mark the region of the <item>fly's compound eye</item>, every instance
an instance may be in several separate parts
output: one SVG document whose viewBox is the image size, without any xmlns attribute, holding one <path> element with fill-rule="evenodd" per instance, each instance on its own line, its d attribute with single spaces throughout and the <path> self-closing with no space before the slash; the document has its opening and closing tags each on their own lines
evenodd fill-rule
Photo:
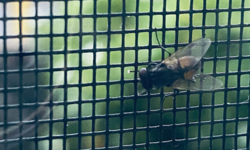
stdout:
<svg viewBox="0 0 250 150">
<path fill-rule="evenodd" d="M 152 88 L 152 84 L 149 78 L 147 69 L 146 68 L 142 68 L 139 72 L 139 76 L 141 80 L 141 82 L 143 86 L 146 90 L 148 90 Z"/>
</svg>

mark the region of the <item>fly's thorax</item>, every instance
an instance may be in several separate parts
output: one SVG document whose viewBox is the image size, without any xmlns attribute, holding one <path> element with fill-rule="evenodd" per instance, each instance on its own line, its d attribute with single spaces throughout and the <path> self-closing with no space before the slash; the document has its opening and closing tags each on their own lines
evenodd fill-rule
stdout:
<svg viewBox="0 0 250 150">
<path fill-rule="evenodd" d="M 148 71 L 148 75 L 151 82 L 153 86 L 154 87 L 158 89 L 159 88 L 165 86 L 171 86 L 173 82 L 176 79 L 172 78 L 174 77 L 174 72 L 167 67 L 166 64 L 165 64 L 161 62 L 161 63 L 158 64 L 149 70 Z"/>
</svg>

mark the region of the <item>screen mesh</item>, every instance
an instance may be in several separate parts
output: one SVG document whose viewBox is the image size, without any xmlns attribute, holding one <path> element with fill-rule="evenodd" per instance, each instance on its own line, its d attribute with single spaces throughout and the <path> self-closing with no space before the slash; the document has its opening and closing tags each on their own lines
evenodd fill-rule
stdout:
<svg viewBox="0 0 250 150">
<path fill-rule="evenodd" d="M 0 149 L 20 150 L 24 149 L 45 150 L 59 149 L 68 150 L 91 149 L 192 149 L 249 149 L 249 103 L 250 83 L 249 79 L 250 67 L 250 1 L 246 0 L 135 0 L 121 0 L 45 1 L 13 1 L 0 1 Z M 172 53 L 191 42 L 203 36 L 212 40 L 212 44 L 205 55 L 201 60 L 201 71 L 205 74 L 211 75 L 223 82 L 223 86 L 217 90 L 197 91 L 176 91 L 170 87 L 166 87 L 141 94 L 143 89 L 138 79 L 137 71 L 146 66 L 151 62 L 159 62 L 169 56 L 161 49 L 156 39 L 156 33 L 160 40 L 160 44 Z M 161 100 L 164 100 L 161 110 Z"/>
</svg>

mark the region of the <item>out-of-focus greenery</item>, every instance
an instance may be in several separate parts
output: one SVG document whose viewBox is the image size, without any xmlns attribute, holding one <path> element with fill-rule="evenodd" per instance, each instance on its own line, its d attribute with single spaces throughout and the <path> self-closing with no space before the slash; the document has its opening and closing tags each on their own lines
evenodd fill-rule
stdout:
<svg viewBox="0 0 250 150">
<path fill-rule="evenodd" d="M 148 130 L 149 142 L 156 142 L 160 140 L 165 141 L 176 139 L 195 138 L 202 138 L 212 136 L 220 136 L 224 134 L 234 134 L 246 133 L 247 121 L 233 121 L 223 124 L 221 120 L 248 117 L 247 105 L 236 106 L 225 105 L 248 100 L 249 90 L 241 90 L 237 102 L 237 90 L 216 92 L 213 99 L 213 93 L 190 94 L 188 107 L 193 107 L 189 111 L 177 110 L 173 114 L 173 108 L 186 108 L 187 96 L 183 95 L 176 96 L 174 101 L 172 96 L 165 98 L 163 107 L 167 111 L 162 114 L 162 122 L 160 122 L 160 112 L 145 114 L 138 114 L 134 111 L 150 111 L 159 109 L 161 97 L 143 98 L 133 99 L 113 100 L 109 98 L 121 97 L 134 95 L 134 82 L 123 84 L 118 83 L 103 85 L 82 87 L 82 100 L 78 99 L 79 93 L 78 88 L 68 88 L 66 101 L 83 101 L 81 114 L 82 118 L 90 117 L 90 119 L 82 121 L 81 132 L 85 134 L 94 131 L 105 131 L 104 133 L 95 135 L 95 148 L 104 147 L 107 139 L 109 146 L 120 146 L 120 138 L 123 138 L 122 145 L 130 145 L 134 143 L 132 134 L 136 134 L 135 144 L 146 143 L 147 130 L 113 133 L 106 136 L 107 122 L 109 130 L 119 130 L 134 129 L 133 123 L 138 128 L 163 125 L 165 127 Z M 41 22 L 39 33 L 49 34 L 50 23 L 53 23 L 52 33 L 64 34 L 65 28 L 69 34 L 65 40 L 63 36 L 54 36 L 51 41 L 47 38 L 38 38 L 39 50 L 43 51 L 51 49 L 48 43 L 53 42 L 53 51 L 68 50 L 67 59 L 68 67 L 79 67 L 80 56 L 82 60 L 82 66 L 93 66 L 94 57 L 96 57 L 96 66 L 111 64 L 120 64 L 120 67 L 109 68 L 110 76 L 107 77 L 107 68 L 98 68 L 95 75 L 93 68 L 89 69 L 67 71 L 68 84 L 77 84 L 80 77 L 83 83 L 93 83 L 93 76 L 97 82 L 116 81 L 134 79 L 134 73 L 127 74 L 127 70 L 135 70 L 135 67 L 141 68 L 146 66 L 135 66 L 135 54 L 137 50 L 139 62 L 148 62 L 150 56 L 152 61 L 162 61 L 162 54 L 166 56 L 160 48 L 149 49 L 136 47 L 136 34 L 138 34 L 138 46 L 151 46 L 149 38 L 152 38 L 152 45 L 158 45 L 155 36 L 154 30 L 149 28 L 152 16 L 152 26 L 161 29 L 164 22 L 167 28 L 176 28 L 176 19 L 179 14 L 179 27 L 187 27 L 191 24 L 198 27 L 202 26 L 204 13 L 193 13 L 191 17 L 189 13 L 175 14 L 177 4 L 176 0 L 168 0 L 164 11 L 163 0 L 154 0 L 152 7 L 153 11 L 150 15 L 138 15 L 138 29 L 149 29 L 149 31 L 124 33 L 124 40 L 121 34 L 116 33 L 100 34 L 96 34 L 96 43 L 93 43 L 93 35 L 85 35 L 89 32 L 100 31 L 120 31 L 124 29 L 128 31 L 136 29 L 136 16 L 127 14 L 124 23 L 122 16 L 109 16 L 112 24 L 108 24 L 108 18 L 93 16 L 81 18 L 82 27 L 78 25 L 80 21 L 78 17 L 71 17 L 67 20 L 61 19 L 53 19 L 49 22 Z M 218 12 L 218 22 L 216 22 L 216 13 L 208 11 L 205 15 L 205 26 L 213 27 L 205 30 L 206 37 L 214 41 L 217 37 L 218 41 L 239 40 L 240 26 L 229 28 L 228 24 L 234 25 L 243 24 L 250 24 L 250 11 L 243 11 L 244 17 L 241 17 L 241 10 L 231 11 L 231 18 L 229 18 L 229 11 Z M 136 0 L 99 0 L 95 2 L 97 7 L 94 11 L 94 1 L 88 0 L 82 2 L 83 11 L 79 12 L 79 1 L 68 1 L 67 15 L 77 15 L 81 13 L 85 15 L 93 15 L 95 11 L 99 14 L 117 13 L 123 13 L 123 4 L 125 4 L 125 13 L 136 13 Z M 250 71 L 250 59 L 220 60 L 220 57 L 231 56 L 239 56 L 240 43 L 234 42 L 229 45 L 225 43 L 217 45 L 213 43 L 204 58 L 217 57 L 216 66 L 216 73 Z M 166 36 L 163 45 L 179 43 L 187 43 L 201 37 L 203 33 L 201 29 L 175 31 L 162 29 Z M 177 149 L 196 149 L 199 143 L 201 149 L 207 149 L 210 143 L 210 139 L 199 142 L 195 141 L 168 143 L 161 148 L 170 150 L 173 145 Z M 216 0 L 207 0 L 206 8 L 202 8 L 204 1 L 194 0 L 191 7 L 195 10 L 216 9 Z M 237 87 L 237 75 L 230 75 L 226 82 L 224 76 L 217 77 L 228 87 Z M 53 54 L 53 68 L 64 67 L 64 54 Z M 79 117 L 77 104 L 67 105 L 67 118 L 75 118 Z M 67 121 L 67 134 L 78 134 L 78 121 Z M 150 0 L 142 0 L 138 2 L 138 12 L 150 12 Z M 64 71 L 54 72 L 53 84 L 58 85 L 64 85 Z M 53 2 L 57 8 L 54 14 L 59 16 L 65 14 L 64 1 Z M 64 122 L 53 123 L 53 135 L 62 135 Z M 93 121 L 91 117 L 110 115 L 121 113 L 133 113 L 122 117 L 95 118 L 95 129 L 92 129 Z M 78 138 L 70 138 L 66 140 L 67 149 L 78 149 Z M 82 136 L 81 142 L 82 148 L 91 148 L 92 136 Z M 64 91 L 58 88 L 54 90 L 54 101 L 64 101 Z M 64 106 L 56 106 L 53 112 L 55 119 L 63 118 Z M 214 61 L 205 61 L 203 68 L 205 73 L 213 73 Z M 180 0 L 179 11 L 190 10 L 190 0 Z M 213 145 L 212 149 L 222 149 L 223 138 L 217 138 L 212 141 Z M 240 75 L 241 82 L 240 86 L 249 87 L 249 74 Z M 250 55 L 250 43 L 242 43 L 242 56 Z M 233 137 L 226 137 L 226 149 L 233 149 L 235 141 Z M 62 149 L 62 139 L 54 139 L 53 144 L 53 149 Z M 218 9 L 227 9 L 229 5 L 229 0 L 220 0 Z M 250 27 L 243 27 L 243 39 L 250 39 Z M 244 148 L 246 144 L 246 137 L 238 137 L 238 148 Z M 232 8 L 240 8 L 242 2 L 238 0 L 232 0 Z M 39 148 L 47 149 L 48 141 L 39 142 Z M 82 42 L 77 35 L 71 35 L 79 32 L 81 27 L 83 33 Z M 173 53 L 178 47 L 169 46 L 168 50 Z M 77 53 L 69 53 L 73 50 L 82 50 L 82 56 Z M 158 145 L 151 145 L 149 149 L 159 149 Z M 250 7 L 250 2 L 245 0 L 245 7 Z M 49 56 L 43 56 L 40 60 L 49 60 Z M 122 67 L 124 63 L 131 63 L 130 67 Z M 158 30 L 158 35 L 161 40 L 162 32 Z M 163 21 L 163 14 L 153 12 L 162 12 L 166 14 Z M 93 52 L 84 52 L 87 49 L 93 49 Z M 183 126 L 172 126 L 172 124 L 183 124 Z M 107 45 L 118 50 L 110 50 Z M 167 91 L 173 91 L 169 88 L 163 88 Z M 40 132 L 41 136 L 49 133 Z M 80 41 L 83 47 L 78 48 Z M 174 40 L 178 33 L 178 41 Z M 48 128 L 42 126 L 41 131 Z M 93 105 L 96 109 L 93 115 Z M 124 47 L 131 47 L 128 51 Z M 237 67 L 241 61 L 241 68 Z M 206 122 L 200 125 L 199 121 Z M 192 33 L 192 39 L 188 38 Z M 79 77 L 79 71 L 83 73 Z M 124 62 L 120 61 L 123 56 Z M 215 37 L 217 31 L 219 36 Z M 95 87 L 96 92 L 92 93 Z M 148 56 L 150 51 L 152 55 Z M 225 69 L 228 64 L 228 70 Z M 213 105 L 221 105 L 216 107 Z M 107 59 L 108 54 L 110 59 Z"/>
</svg>

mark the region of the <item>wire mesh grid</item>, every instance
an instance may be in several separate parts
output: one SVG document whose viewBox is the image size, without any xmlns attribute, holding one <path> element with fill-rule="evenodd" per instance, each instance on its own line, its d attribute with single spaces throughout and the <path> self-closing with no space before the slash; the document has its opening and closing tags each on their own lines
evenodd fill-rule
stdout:
<svg viewBox="0 0 250 150">
<path fill-rule="evenodd" d="M 249 80 L 250 66 L 250 3 L 246 0 L 213 0 L 209 1 L 189 0 L 136 0 L 60 1 L 23 1 L 0 1 L 0 8 L 0 80 L 0 149 L 34 149 L 38 150 L 57 149 L 73 150 L 84 149 L 230 149 L 249 148 L 249 101 L 250 84 Z M 161 50 L 156 40 L 154 27 L 161 40 L 163 46 L 173 53 L 179 48 L 184 46 L 203 35 L 212 40 L 211 46 L 202 60 L 202 72 L 212 75 L 223 82 L 224 86 L 216 90 L 204 91 L 182 91 L 174 95 L 163 97 L 174 90 L 167 87 L 144 94 L 138 94 L 142 88 L 139 83 L 137 71 L 151 62 L 158 62 L 169 56 Z M 164 97 L 163 110 L 160 110 L 160 101 Z M 133 69 L 136 73 L 126 73 Z"/>
</svg>

